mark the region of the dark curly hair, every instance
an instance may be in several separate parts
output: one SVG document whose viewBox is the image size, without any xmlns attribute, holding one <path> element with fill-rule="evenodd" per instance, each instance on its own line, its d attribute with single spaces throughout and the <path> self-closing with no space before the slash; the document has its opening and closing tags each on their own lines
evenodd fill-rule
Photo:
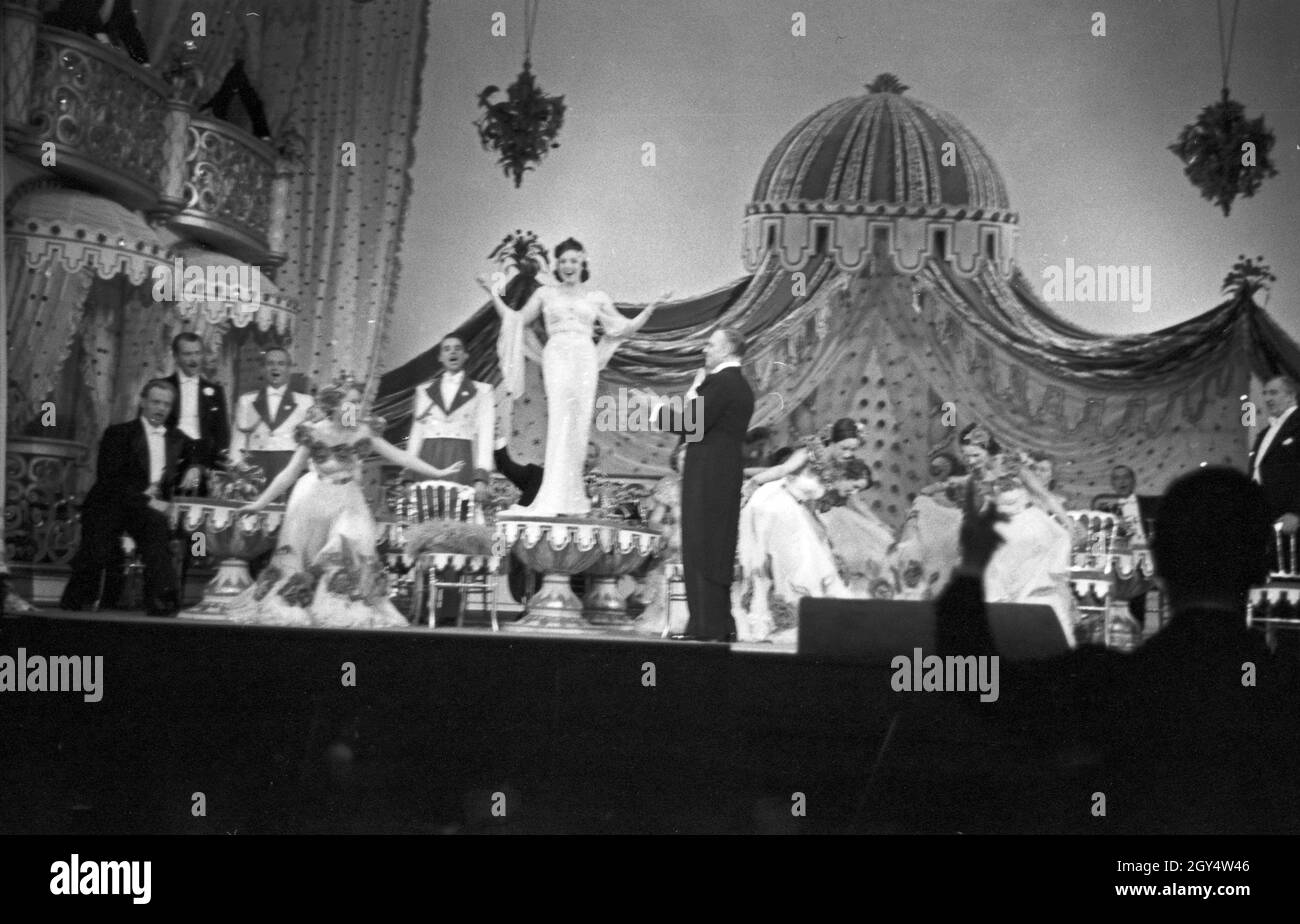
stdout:
<svg viewBox="0 0 1300 924">
<path fill-rule="evenodd" d="M 557 245 L 554 250 L 554 258 L 557 264 L 561 256 L 565 253 L 571 251 L 576 251 L 585 253 L 585 247 L 578 241 L 571 237 L 566 239 Z M 582 265 L 582 270 L 580 276 L 580 281 L 585 282 L 590 279 L 590 275 L 587 262 L 584 258 Z"/>
</svg>

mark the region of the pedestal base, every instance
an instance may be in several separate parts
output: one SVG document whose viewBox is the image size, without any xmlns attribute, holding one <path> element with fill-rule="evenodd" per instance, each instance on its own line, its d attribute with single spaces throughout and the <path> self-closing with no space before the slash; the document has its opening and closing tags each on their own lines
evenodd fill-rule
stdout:
<svg viewBox="0 0 1300 924">
<path fill-rule="evenodd" d="M 528 600 L 526 617 L 503 628 L 516 631 L 534 631 L 597 635 L 631 631 L 632 622 L 616 587 L 618 576 L 634 571 L 661 548 L 663 541 L 661 532 L 622 520 L 569 517 L 508 516 L 504 513 L 497 516 L 497 539 L 500 552 L 510 551 L 526 566 L 545 575 L 541 588 Z M 587 574 L 589 585 L 585 606 L 571 591 L 569 581 L 574 574 Z"/>
<path fill-rule="evenodd" d="M 536 593 L 528 599 L 525 617 L 516 622 L 504 624 L 503 629 L 521 631 L 592 632 L 593 626 L 584 619 L 582 603 L 570 588 L 570 574 L 554 572 L 546 574 Z"/>
<path fill-rule="evenodd" d="M 253 584 L 247 561 L 239 558 L 224 558 L 220 562 L 216 573 L 206 587 L 202 600 L 194 607 L 183 611 L 182 615 L 189 617 L 221 617 L 225 615 L 226 604 Z"/>
<path fill-rule="evenodd" d="M 589 573 L 587 578 L 591 585 L 584 602 L 584 615 L 588 622 L 605 630 L 614 629 L 632 630 L 635 620 L 628 615 L 626 603 L 617 588 L 618 578 L 613 576 L 594 576 Z"/>
</svg>

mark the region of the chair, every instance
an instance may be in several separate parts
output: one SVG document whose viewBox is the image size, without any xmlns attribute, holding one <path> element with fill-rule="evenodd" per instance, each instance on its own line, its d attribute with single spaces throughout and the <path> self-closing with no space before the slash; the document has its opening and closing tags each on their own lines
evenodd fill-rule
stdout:
<svg viewBox="0 0 1300 924">
<path fill-rule="evenodd" d="M 398 513 L 405 522 L 428 528 L 413 530 L 407 546 L 413 550 L 413 582 L 410 617 L 417 622 L 428 607 L 431 628 L 443 591 L 460 590 L 456 618 L 456 627 L 463 627 L 468 597 L 472 593 L 482 594 L 482 603 L 489 611 L 492 630 L 498 631 L 496 579 L 501 557 L 493 551 L 490 530 L 478 505 L 473 487 L 445 480 L 428 480 L 407 485 Z M 439 524 L 446 524 L 446 530 L 439 530 Z"/>
</svg>

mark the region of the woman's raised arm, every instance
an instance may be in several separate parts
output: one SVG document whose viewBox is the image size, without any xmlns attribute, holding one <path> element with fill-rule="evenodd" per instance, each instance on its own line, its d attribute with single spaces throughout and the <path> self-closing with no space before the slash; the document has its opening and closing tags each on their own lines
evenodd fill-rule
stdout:
<svg viewBox="0 0 1300 924">
<path fill-rule="evenodd" d="M 540 315 L 542 307 L 544 286 L 540 286 L 533 291 L 523 308 L 517 311 L 509 306 L 501 297 L 498 285 L 494 283 L 486 276 L 478 276 L 477 281 L 482 288 L 489 293 L 493 305 L 499 316 L 503 321 L 512 316 L 518 316 L 520 323 L 525 325 Z"/>
</svg>

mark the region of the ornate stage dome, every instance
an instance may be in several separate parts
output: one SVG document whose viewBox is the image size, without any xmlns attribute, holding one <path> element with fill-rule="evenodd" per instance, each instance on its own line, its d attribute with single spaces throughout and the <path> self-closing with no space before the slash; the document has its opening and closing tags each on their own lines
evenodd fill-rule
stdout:
<svg viewBox="0 0 1300 924">
<path fill-rule="evenodd" d="M 802 268 L 815 254 L 829 254 L 840 269 L 853 272 L 889 254 L 898 272 L 915 273 L 931 258 L 948 260 L 962 275 L 973 275 L 985 265 L 995 266 L 1004 276 L 1012 273 L 1019 217 L 1011 211 L 1004 182 L 988 154 L 966 128 L 952 115 L 902 95 L 906 89 L 891 75 L 883 75 L 867 86 L 868 95 L 843 99 L 824 107 L 793 128 L 770 154 L 760 174 L 744 223 L 744 261 L 752 272 L 774 251 L 787 270 Z"/>
</svg>

